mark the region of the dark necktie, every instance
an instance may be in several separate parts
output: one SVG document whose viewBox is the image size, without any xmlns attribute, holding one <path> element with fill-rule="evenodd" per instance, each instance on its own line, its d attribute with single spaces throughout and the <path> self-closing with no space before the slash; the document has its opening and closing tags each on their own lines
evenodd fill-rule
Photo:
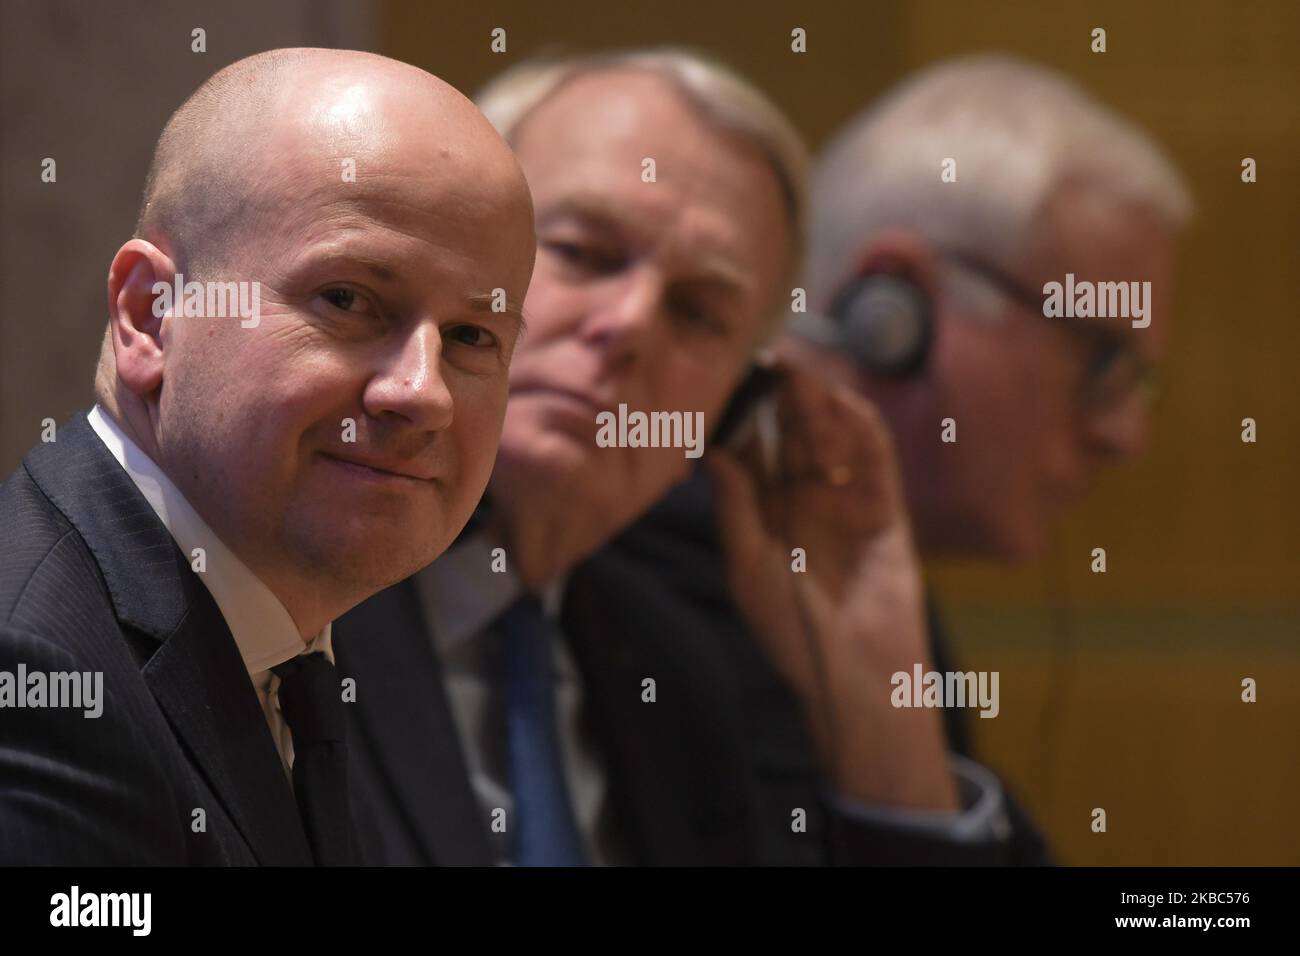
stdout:
<svg viewBox="0 0 1300 956">
<path fill-rule="evenodd" d="M 556 718 L 550 627 L 535 596 L 526 594 L 507 610 L 497 622 L 505 641 L 507 718 L 507 735 L 511 789 L 515 803 L 512 852 L 513 862 L 519 866 L 585 866 L 583 848 L 566 785 Z"/>
<path fill-rule="evenodd" d="M 316 864 L 322 866 L 359 865 L 360 859 L 354 835 L 348 797 L 345 713 L 335 669 L 322 652 L 298 656 L 272 669 L 280 679 L 278 694 L 281 710 L 291 732 L 294 755 L 292 773 L 295 795 Z"/>
</svg>

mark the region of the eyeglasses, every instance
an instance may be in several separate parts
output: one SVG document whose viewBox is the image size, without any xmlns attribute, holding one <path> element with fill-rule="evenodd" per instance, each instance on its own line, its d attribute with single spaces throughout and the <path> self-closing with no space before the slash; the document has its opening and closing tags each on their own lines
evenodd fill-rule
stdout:
<svg viewBox="0 0 1300 956">
<path fill-rule="evenodd" d="M 1130 336 L 1090 324 L 1053 319 L 1053 326 L 1062 329 L 1082 342 L 1088 354 L 1080 400 L 1089 411 L 1108 411 L 1139 392 L 1148 403 L 1159 393 L 1154 366 L 1135 346 Z M 1044 318 L 1041 295 L 1013 276 L 979 256 L 955 248 L 940 248 L 939 256 L 983 279 L 1012 301 L 1040 318 Z"/>
</svg>

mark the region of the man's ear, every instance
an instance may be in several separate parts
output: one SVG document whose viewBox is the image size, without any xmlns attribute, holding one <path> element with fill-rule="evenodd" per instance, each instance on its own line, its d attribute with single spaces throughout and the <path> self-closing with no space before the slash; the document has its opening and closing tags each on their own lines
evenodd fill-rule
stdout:
<svg viewBox="0 0 1300 956">
<path fill-rule="evenodd" d="M 887 229 L 872 235 L 860 249 L 855 259 L 855 270 L 847 279 L 873 274 L 896 275 L 910 280 L 917 285 L 931 302 L 936 301 L 939 281 L 939 255 L 933 244 L 914 231 L 899 229 Z"/>
<path fill-rule="evenodd" d="M 161 386 L 163 375 L 163 330 L 171 319 L 170 311 L 163 307 L 170 304 L 170 296 L 162 297 L 153 291 L 156 282 L 172 288 L 176 272 L 173 260 L 154 245 L 134 237 L 120 248 L 112 261 L 108 277 L 109 324 L 118 378 L 126 388 L 140 396 L 151 394 Z"/>
</svg>

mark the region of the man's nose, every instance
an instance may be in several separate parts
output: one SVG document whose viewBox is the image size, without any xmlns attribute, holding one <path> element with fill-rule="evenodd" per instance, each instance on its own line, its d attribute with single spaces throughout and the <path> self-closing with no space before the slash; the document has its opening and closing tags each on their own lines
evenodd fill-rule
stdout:
<svg viewBox="0 0 1300 956">
<path fill-rule="evenodd" d="M 653 334 L 664 300 L 663 282 L 656 269 L 648 264 L 629 270 L 609 280 L 593 298 L 591 310 L 582 328 L 582 339 L 603 349 L 612 364 L 629 365 L 646 349 L 648 340 Z"/>
<path fill-rule="evenodd" d="M 410 332 L 395 342 L 378 372 L 368 382 L 363 397 L 363 404 L 367 414 L 377 418 L 394 415 L 400 416 L 422 431 L 437 431 L 447 428 L 452 422 L 454 408 L 452 397 L 441 372 L 441 331 L 432 320 L 419 322 Z"/>
<path fill-rule="evenodd" d="M 1124 460 L 1135 458 L 1145 450 L 1149 431 L 1150 417 L 1150 399 L 1141 389 L 1135 389 L 1127 395 L 1107 408 L 1091 411 L 1087 417 L 1085 433 L 1091 445 L 1102 454 L 1111 459 Z"/>
</svg>

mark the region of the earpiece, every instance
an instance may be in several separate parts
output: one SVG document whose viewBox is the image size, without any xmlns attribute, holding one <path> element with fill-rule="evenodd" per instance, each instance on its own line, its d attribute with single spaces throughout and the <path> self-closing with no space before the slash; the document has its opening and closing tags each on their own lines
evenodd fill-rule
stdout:
<svg viewBox="0 0 1300 956">
<path fill-rule="evenodd" d="M 929 299 L 923 289 L 912 280 L 901 275 L 888 273 L 872 273 L 856 279 L 843 289 L 832 305 L 830 317 L 838 327 L 840 346 L 873 374 L 901 377 L 916 374 L 926 365 L 932 336 L 932 319 Z"/>
</svg>

